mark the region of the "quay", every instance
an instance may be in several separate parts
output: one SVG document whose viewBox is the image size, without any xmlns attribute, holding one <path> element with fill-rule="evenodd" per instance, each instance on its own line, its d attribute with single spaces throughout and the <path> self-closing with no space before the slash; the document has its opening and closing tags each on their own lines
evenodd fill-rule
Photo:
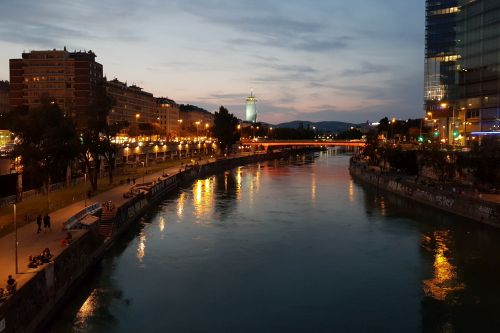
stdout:
<svg viewBox="0 0 500 333">
<path fill-rule="evenodd" d="M 197 165 L 181 170 L 177 167 L 171 167 L 156 173 L 145 175 L 143 182 L 134 185 L 128 184 L 121 185 L 93 197 L 87 206 L 106 208 L 99 211 L 92 225 L 86 229 L 83 222 L 76 219 L 75 215 L 82 215 L 82 210 L 86 209 L 84 200 L 75 203 L 51 213 L 52 230 L 36 234 L 36 226 L 32 223 L 18 229 L 18 243 L 19 273 L 15 275 L 14 250 L 15 237 L 13 233 L 0 238 L 0 276 L 6 279 L 8 275 L 13 275 L 17 283 L 17 292 L 1 301 L 0 306 L 0 332 L 35 332 L 40 330 L 54 315 L 82 279 L 113 244 L 115 240 L 145 213 L 150 208 L 170 193 L 198 178 L 242 165 L 270 159 L 286 157 L 289 153 L 280 151 L 264 153 L 242 154 L 199 161 Z M 34 269 L 28 268 L 28 256 L 38 254 L 48 247 L 53 255 L 51 262 Z M 63 243 L 69 229 L 72 235 L 71 244 Z"/>
<path fill-rule="evenodd" d="M 417 181 L 418 178 L 403 175 L 390 172 L 381 172 L 380 168 L 371 166 L 353 157 L 350 161 L 349 171 L 353 179 L 357 180 L 375 187 L 380 190 L 390 192 L 419 203 L 478 222 L 500 228 L 500 194 L 484 194 L 465 191 L 447 187 L 447 188 L 433 184 L 423 184 Z"/>
</svg>

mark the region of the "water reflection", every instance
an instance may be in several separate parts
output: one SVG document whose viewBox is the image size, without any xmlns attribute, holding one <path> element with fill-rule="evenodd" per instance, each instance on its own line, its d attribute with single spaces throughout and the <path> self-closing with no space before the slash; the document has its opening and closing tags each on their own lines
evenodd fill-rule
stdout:
<svg viewBox="0 0 500 333">
<path fill-rule="evenodd" d="M 213 183 L 211 179 L 206 179 L 204 180 L 197 180 L 193 187 L 193 205 L 195 210 L 194 215 L 198 218 L 197 223 L 201 223 L 203 217 L 207 215 L 211 211 L 213 204 L 214 197 L 213 196 Z"/>
<path fill-rule="evenodd" d="M 437 300 L 444 301 L 449 294 L 464 288 L 464 284 L 458 281 L 456 272 L 456 268 L 451 262 L 451 253 L 445 243 L 450 242 L 450 232 L 447 230 L 437 230 L 432 233 L 432 235 L 422 235 L 422 246 L 429 251 L 434 254 L 434 261 L 433 265 L 434 269 L 434 275 L 432 279 L 423 280 L 423 287 L 425 295 L 436 299 Z"/>
<path fill-rule="evenodd" d="M 383 197 L 372 188 L 363 186 L 368 217 L 379 220 L 377 215 L 384 216 L 391 228 L 413 226 L 420 235 L 419 244 L 422 250 L 421 308 L 423 332 L 492 332 L 500 323 L 500 318 L 492 314 L 500 312 L 500 290 L 497 279 L 500 274 L 500 235 L 498 230 L 440 212 L 388 193 L 384 193 Z"/>
<path fill-rule="evenodd" d="M 177 216 L 179 217 L 180 221 L 182 221 L 183 213 L 184 212 L 185 200 L 186 194 L 183 192 L 181 192 L 177 201 Z"/>
<path fill-rule="evenodd" d="M 352 180 L 350 180 L 349 183 L 348 196 L 349 200 L 351 203 L 354 202 L 354 181 Z"/>
<path fill-rule="evenodd" d="M 240 200 L 241 194 L 240 186 L 238 182 L 238 172 L 231 171 L 215 176 L 214 183 L 215 181 L 215 187 L 213 190 L 216 196 L 214 203 L 212 206 L 215 215 L 219 221 L 223 221 L 228 216 L 236 209 L 237 204 Z"/>
<path fill-rule="evenodd" d="M 166 225 L 165 221 L 165 217 L 164 216 L 160 216 L 158 226 L 160 231 L 161 237 L 162 240 L 164 237 L 165 225 Z"/>
<path fill-rule="evenodd" d="M 146 244 L 146 232 L 145 234 L 144 230 L 141 230 L 139 237 L 139 241 L 137 247 L 136 255 L 138 260 L 142 263 L 145 256 Z"/>
<path fill-rule="evenodd" d="M 314 173 L 312 173 L 311 180 L 311 200 L 314 206 L 315 206 L 316 201 L 316 197 L 317 193 L 316 194 L 317 189 L 316 184 L 316 174 Z"/>
<path fill-rule="evenodd" d="M 84 328 L 88 326 L 88 320 L 93 316 L 96 309 L 99 303 L 98 296 L 98 290 L 94 289 L 85 301 L 81 307 L 78 311 L 75 318 L 74 325 L 79 328 Z"/>
</svg>

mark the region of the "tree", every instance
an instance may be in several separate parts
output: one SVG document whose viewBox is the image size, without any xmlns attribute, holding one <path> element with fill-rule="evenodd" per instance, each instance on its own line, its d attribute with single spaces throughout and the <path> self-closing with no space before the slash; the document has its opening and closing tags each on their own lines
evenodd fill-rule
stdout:
<svg viewBox="0 0 500 333">
<path fill-rule="evenodd" d="M 369 160 L 370 164 L 374 164 L 378 163 L 377 154 L 379 146 L 378 137 L 378 133 L 373 130 L 369 132 L 368 132 L 366 136 L 366 144 L 364 148 L 363 149 L 363 155 L 369 157 Z"/>
<path fill-rule="evenodd" d="M 39 107 L 32 109 L 25 107 L 16 108 L 7 115 L 8 119 L 9 129 L 16 134 L 19 142 L 13 152 L 14 157 L 20 157 L 24 172 L 32 176 L 32 182 L 36 185 L 44 184 L 48 192 L 51 180 L 59 180 L 64 178 L 68 165 L 78 155 L 78 138 L 73 121 L 67 118 L 56 102 L 45 96 L 43 96 Z"/>
<path fill-rule="evenodd" d="M 454 177 L 456 169 L 455 161 L 457 156 L 451 155 L 446 151 L 441 150 L 440 144 L 435 144 L 433 145 L 428 145 L 424 151 L 423 160 L 424 165 L 431 166 L 439 181 L 443 182 Z"/>
<path fill-rule="evenodd" d="M 121 128 L 121 124 L 108 124 L 108 115 L 115 102 L 113 98 L 107 94 L 105 86 L 105 80 L 100 80 L 93 91 L 93 99 L 87 111 L 84 121 L 85 126 L 81 129 L 80 136 L 81 142 L 80 157 L 89 173 L 91 186 L 93 191 L 97 191 L 97 183 L 99 172 L 101 165 L 101 158 L 104 158 L 108 164 L 108 172 L 109 182 L 113 183 L 113 173 L 117 148 L 111 141 L 112 137 L 116 135 Z"/>
<path fill-rule="evenodd" d="M 220 106 L 219 112 L 215 112 L 213 133 L 218 140 L 220 146 L 223 150 L 231 146 L 239 140 L 239 134 L 237 130 L 237 126 L 239 122 L 237 118 L 232 114 L 223 106 Z"/>
<path fill-rule="evenodd" d="M 378 129 L 378 133 L 381 134 L 385 132 L 386 133 L 390 132 L 389 131 L 390 124 L 388 119 L 386 116 L 379 121 L 379 124 L 377 128 Z"/>
<path fill-rule="evenodd" d="M 481 143 L 474 144 L 470 153 L 460 154 L 457 160 L 458 167 L 461 169 L 466 168 L 471 169 L 475 179 L 475 181 L 484 186 L 493 187 L 500 187 L 500 145 L 499 140 L 495 137 L 488 137 L 486 136 L 482 138 Z"/>
</svg>

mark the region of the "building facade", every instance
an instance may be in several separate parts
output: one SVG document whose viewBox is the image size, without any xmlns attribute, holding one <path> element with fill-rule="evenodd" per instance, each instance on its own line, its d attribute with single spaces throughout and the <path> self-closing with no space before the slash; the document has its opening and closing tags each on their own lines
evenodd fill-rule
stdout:
<svg viewBox="0 0 500 333">
<path fill-rule="evenodd" d="M 427 125 L 433 128 L 434 137 L 444 143 L 469 145 L 470 141 L 484 135 L 497 134 L 500 130 L 500 0 L 426 0 L 426 27 L 425 88 L 424 101 Z"/>
<path fill-rule="evenodd" d="M 3 113 L 7 112 L 9 108 L 9 82 L 7 81 L 0 81 L 0 114 Z"/>
<path fill-rule="evenodd" d="M 246 121 L 255 123 L 257 120 L 256 99 L 253 95 L 252 91 L 251 94 L 246 100 L 246 115 L 245 119 Z"/>
<path fill-rule="evenodd" d="M 500 131 L 500 0 L 481 0 L 473 1 L 459 0 L 460 11 L 457 22 L 458 45 L 460 57 L 458 63 L 458 100 L 457 104 L 460 114 L 457 126 L 460 132 L 464 132 L 467 139 L 480 135 L 493 134 Z"/>
<path fill-rule="evenodd" d="M 61 50 L 53 50 L 45 51 L 32 51 L 28 53 L 23 53 L 21 59 L 10 59 L 9 63 L 10 71 L 10 81 L 9 104 L 11 108 L 23 105 L 34 108 L 40 105 L 41 99 L 45 96 L 57 102 L 64 112 L 78 120 L 83 117 L 91 102 L 93 90 L 99 80 L 103 78 L 103 66 L 95 61 L 96 56 L 92 51 L 84 52 L 69 52 L 65 49 Z"/>
<path fill-rule="evenodd" d="M 456 63 L 459 58 L 457 44 L 456 27 L 457 17 L 459 10 L 457 0 L 426 0 L 426 25 L 425 38 L 426 36 L 424 83 L 424 107 L 427 121 L 427 125 L 434 128 L 435 139 L 448 141 L 450 139 L 448 128 L 454 112 L 454 101 L 457 97 L 456 74 Z"/>
<path fill-rule="evenodd" d="M 146 92 L 139 87 L 134 85 L 128 86 L 126 82 L 122 82 L 115 78 L 115 79 L 106 82 L 106 88 L 107 92 L 114 100 L 115 104 L 108 116 L 108 124 L 121 123 L 125 125 L 124 132 L 131 136 L 137 136 L 146 132 L 152 132 L 153 128 L 146 130 L 145 127 L 152 127 L 156 120 L 156 102 L 152 93 Z"/>
<path fill-rule="evenodd" d="M 213 126 L 214 118 L 214 114 L 200 108 L 191 106 L 182 106 L 179 113 L 181 129 L 180 130 L 180 136 L 207 136 L 208 132 Z"/>
<path fill-rule="evenodd" d="M 156 98 L 157 122 L 160 129 L 160 137 L 165 138 L 169 141 L 175 138 L 180 136 L 179 127 L 180 127 L 179 116 L 179 106 L 172 100 L 167 98 L 159 97 L 161 98 Z"/>
</svg>

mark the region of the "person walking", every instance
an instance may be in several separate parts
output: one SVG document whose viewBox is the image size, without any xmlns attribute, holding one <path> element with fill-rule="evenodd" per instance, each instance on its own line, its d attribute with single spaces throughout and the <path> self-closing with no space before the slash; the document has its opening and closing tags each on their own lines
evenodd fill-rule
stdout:
<svg viewBox="0 0 500 333">
<path fill-rule="evenodd" d="M 45 231 L 49 226 L 49 217 L 47 212 L 43 218 L 43 222 L 44 228 Z"/>
<path fill-rule="evenodd" d="M 39 233 L 43 230 L 41 228 L 42 222 L 42 218 L 41 214 L 38 214 L 37 218 L 36 219 L 36 223 L 38 227 L 37 232 L 38 233 Z"/>
<path fill-rule="evenodd" d="M 50 215 L 47 214 L 47 226 L 50 231 L 51 231 L 51 219 Z"/>
</svg>

